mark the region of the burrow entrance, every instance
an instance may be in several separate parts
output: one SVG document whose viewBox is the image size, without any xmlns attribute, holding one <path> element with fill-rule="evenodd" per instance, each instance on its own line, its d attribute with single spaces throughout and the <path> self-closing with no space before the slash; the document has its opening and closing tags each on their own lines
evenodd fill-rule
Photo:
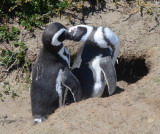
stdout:
<svg viewBox="0 0 160 134">
<path fill-rule="evenodd" d="M 135 83 L 139 80 L 145 76 L 149 73 L 149 68 L 147 66 L 144 58 L 132 58 L 126 59 L 122 57 L 118 58 L 118 64 L 117 62 L 115 66 L 117 75 L 117 81 L 125 81 L 129 84 Z"/>
</svg>

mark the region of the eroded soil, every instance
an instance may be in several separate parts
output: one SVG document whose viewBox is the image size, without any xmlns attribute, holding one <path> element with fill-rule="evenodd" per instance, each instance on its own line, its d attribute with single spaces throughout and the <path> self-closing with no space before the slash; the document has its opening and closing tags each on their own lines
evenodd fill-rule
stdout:
<svg viewBox="0 0 160 134">
<path fill-rule="evenodd" d="M 109 97 L 99 98 L 91 98 L 87 100 L 65 106 L 56 110 L 54 114 L 50 116 L 48 120 L 44 123 L 33 127 L 31 119 L 30 92 L 30 86 L 24 82 L 18 71 L 14 71 L 7 76 L 3 81 L 8 81 L 19 91 L 21 91 L 20 95 L 13 100 L 10 97 L 6 96 L 3 102 L 0 102 L 0 133 L 6 134 L 15 133 L 39 134 L 40 133 L 51 134 L 55 133 L 62 134 L 113 134 L 133 134 L 137 133 L 150 134 L 156 134 L 160 133 L 160 65 L 160 28 L 157 22 L 154 18 L 154 16 L 147 16 L 141 17 L 139 13 L 131 15 L 129 8 L 125 8 L 119 7 L 118 9 L 112 4 L 107 3 L 103 11 L 91 12 L 83 17 L 83 15 L 79 14 L 78 18 L 74 20 L 75 25 L 83 23 L 97 27 L 102 26 L 111 28 L 118 36 L 121 42 L 121 46 L 118 63 L 116 66 L 118 81 L 117 86 L 118 90 L 117 94 Z M 28 57 L 34 62 L 41 46 L 42 46 L 41 37 L 43 30 L 37 29 L 34 32 L 34 37 L 28 33 L 24 36 L 25 43 L 28 47 Z M 69 50 L 72 56 L 75 55 L 81 44 L 69 41 L 65 41 L 64 44 Z M 72 25 L 63 16 L 61 19 L 57 18 L 52 18 L 50 23 L 55 22 L 60 22 L 68 28 Z M 0 90 L 2 90 L 1 86 Z M 82 18 L 84 19 L 77 19 Z"/>
</svg>

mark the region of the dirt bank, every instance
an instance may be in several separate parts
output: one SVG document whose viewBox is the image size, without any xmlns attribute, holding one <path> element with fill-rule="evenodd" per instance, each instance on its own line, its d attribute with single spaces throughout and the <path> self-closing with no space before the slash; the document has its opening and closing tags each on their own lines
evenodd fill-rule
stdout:
<svg viewBox="0 0 160 134">
<path fill-rule="evenodd" d="M 118 81 L 118 87 L 119 92 L 113 96 L 101 98 L 93 98 L 66 106 L 60 108 L 43 124 L 32 126 L 31 119 L 31 112 L 29 90 L 29 86 L 21 80 L 17 84 L 14 79 L 17 78 L 17 71 L 13 71 L 5 80 L 9 81 L 17 90 L 21 91 L 20 96 L 13 100 L 6 96 L 4 102 L 0 102 L 1 113 L 0 114 L 0 133 L 19 133 L 36 134 L 43 133 L 47 134 L 52 133 L 75 134 L 114 134 L 135 133 L 152 134 L 150 133 L 158 134 L 160 131 L 160 79 L 160 61 L 159 63 L 160 55 L 160 28 L 155 20 L 153 16 L 147 16 L 141 17 L 139 13 L 136 13 L 130 16 L 129 9 L 120 7 L 118 9 L 112 4 L 106 4 L 102 11 L 95 12 L 91 12 L 83 17 L 83 15 L 79 13 L 79 17 L 84 19 L 74 19 L 75 24 L 79 24 L 84 23 L 98 27 L 99 26 L 109 27 L 117 34 L 121 42 L 121 46 L 118 63 L 116 66 Z M 35 60 L 41 46 L 41 35 L 43 31 L 37 28 L 34 32 L 35 37 L 29 34 L 24 37 L 26 45 L 28 46 L 28 56 L 31 60 Z M 70 50 L 72 56 L 75 55 L 81 44 L 67 41 L 63 44 Z M 57 18 L 53 18 L 50 23 L 57 21 L 68 27 L 72 26 L 63 16 L 61 19 Z M 20 75 L 18 78 L 21 79 Z"/>
</svg>

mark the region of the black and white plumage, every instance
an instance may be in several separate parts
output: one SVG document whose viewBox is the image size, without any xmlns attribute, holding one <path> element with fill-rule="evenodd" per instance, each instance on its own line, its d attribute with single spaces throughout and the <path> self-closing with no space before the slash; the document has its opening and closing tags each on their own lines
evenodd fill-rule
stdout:
<svg viewBox="0 0 160 134">
<path fill-rule="evenodd" d="M 117 80 L 114 65 L 116 61 L 119 52 L 120 46 L 120 42 L 118 38 L 109 28 L 99 27 L 94 27 L 86 25 L 76 25 L 78 26 L 71 27 L 68 32 L 68 37 L 66 38 L 76 41 L 80 41 L 84 43 L 80 49 L 76 58 L 74 61 L 72 68 L 72 72 L 78 79 L 81 85 L 82 89 L 83 99 L 85 99 L 91 97 L 101 97 L 104 91 L 106 82 L 107 82 L 108 90 L 109 95 L 113 95 L 115 93 Z"/>
<path fill-rule="evenodd" d="M 82 93 L 80 84 L 79 82 L 74 75 L 70 72 L 69 67 L 70 69 L 70 56 L 68 50 L 63 46 L 62 42 L 63 42 L 65 38 L 66 28 L 62 25 L 59 23 L 52 23 L 45 29 L 42 36 L 42 40 L 43 46 L 37 59 L 32 71 L 32 77 L 31 94 L 31 98 L 32 114 L 34 123 L 38 123 L 46 120 L 47 116 L 54 112 L 57 108 L 63 105 L 64 105 L 66 92 L 66 88 L 68 88 L 72 93 L 76 102 L 80 101 Z"/>
</svg>

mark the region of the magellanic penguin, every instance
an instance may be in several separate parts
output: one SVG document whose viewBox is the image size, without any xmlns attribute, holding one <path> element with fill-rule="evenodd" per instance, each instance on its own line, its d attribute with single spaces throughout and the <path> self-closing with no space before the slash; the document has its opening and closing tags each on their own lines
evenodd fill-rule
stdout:
<svg viewBox="0 0 160 134">
<path fill-rule="evenodd" d="M 64 105 L 65 99 L 66 88 L 68 88 L 71 92 L 76 102 L 80 101 L 82 96 L 82 90 L 79 82 L 75 76 L 71 73 L 69 69 L 70 67 L 70 58 L 69 51 L 63 46 L 62 42 L 63 42 L 65 38 L 66 28 L 62 25 L 61 24 L 56 22 L 49 25 L 44 31 L 42 36 L 42 40 L 43 46 L 33 68 L 32 73 L 31 95 L 31 103 L 33 119 L 33 122 L 36 123 L 42 122 L 46 120 L 48 116 L 52 113 L 58 108 Z"/>
<path fill-rule="evenodd" d="M 68 35 L 67 39 L 71 39 L 71 40 L 83 42 L 83 44 L 79 51 L 75 60 L 74 61 L 72 68 L 72 72 L 78 79 L 81 85 L 82 89 L 82 98 L 85 99 L 92 97 L 101 97 L 104 92 L 105 86 L 106 82 L 107 83 L 108 89 L 107 94 L 111 95 L 115 94 L 116 88 L 117 79 L 115 70 L 114 65 L 118 56 L 120 47 L 120 42 L 118 38 L 109 28 L 101 27 L 94 27 L 86 25 L 78 25 L 71 27 L 68 31 Z"/>
</svg>

